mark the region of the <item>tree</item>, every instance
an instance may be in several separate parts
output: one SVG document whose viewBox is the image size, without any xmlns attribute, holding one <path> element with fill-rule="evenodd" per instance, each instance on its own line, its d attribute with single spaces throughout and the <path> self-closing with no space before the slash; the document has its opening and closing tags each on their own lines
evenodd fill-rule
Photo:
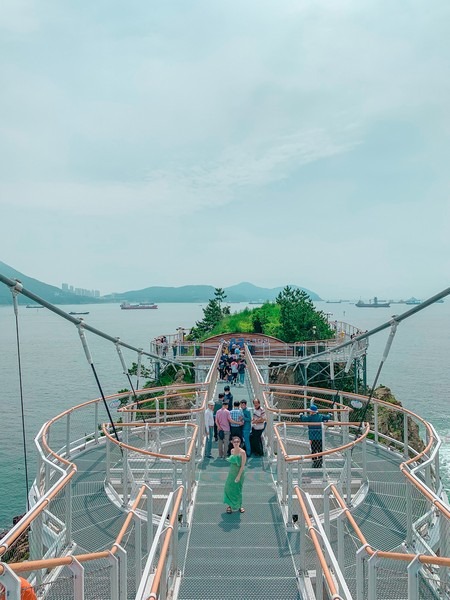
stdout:
<svg viewBox="0 0 450 600">
<path fill-rule="evenodd" d="M 279 337 L 285 341 L 292 342 L 319 339 L 328 339 L 334 335 L 323 312 L 317 311 L 308 295 L 305 291 L 286 286 L 276 299 L 276 303 L 280 306 L 280 332 Z"/>
<path fill-rule="evenodd" d="M 225 291 L 221 288 L 216 288 L 214 292 L 214 298 L 209 300 L 207 305 L 203 310 L 203 314 L 204 316 L 202 320 L 196 322 L 189 335 L 189 339 L 195 339 L 193 340 L 204 338 L 208 333 L 212 331 L 217 324 L 221 321 L 223 317 L 230 314 L 230 306 L 222 306 L 222 304 L 227 297 Z"/>
</svg>

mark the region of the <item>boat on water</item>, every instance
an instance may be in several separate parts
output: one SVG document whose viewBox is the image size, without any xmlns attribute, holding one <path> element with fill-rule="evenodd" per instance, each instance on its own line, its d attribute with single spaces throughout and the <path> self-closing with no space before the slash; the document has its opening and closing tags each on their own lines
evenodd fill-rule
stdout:
<svg viewBox="0 0 450 600">
<path fill-rule="evenodd" d="M 156 304 L 152 303 L 132 303 L 124 302 L 120 304 L 120 308 L 123 310 L 138 310 L 153 309 L 157 309 L 158 307 Z"/>
<path fill-rule="evenodd" d="M 72 311 L 68 313 L 70 314 L 68 315 L 88 315 L 89 313 L 89 311 L 85 312 L 79 312 Z"/>
<path fill-rule="evenodd" d="M 386 301 L 379 301 L 377 297 L 374 297 L 373 301 L 371 300 L 367 303 L 360 300 L 355 304 L 356 307 L 373 308 L 386 308 L 390 307 L 390 303 Z"/>
<path fill-rule="evenodd" d="M 414 297 L 412 297 L 405 301 L 406 306 L 407 305 L 419 305 L 423 302 L 422 301 Z"/>
<path fill-rule="evenodd" d="M 319 345 L 313 340 L 306 356 L 296 356 L 292 345 L 259 333 L 243 344 L 248 373 L 238 395 L 260 419 L 260 429 L 254 426 L 250 444 L 253 453 L 245 466 L 245 483 L 229 511 L 224 503 L 225 471 L 237 466 L 219 459 L 220 445 L 205 446 L 205 409 L 225 387 L 218 379 L 218 365 L 225 344 L 240 333 L 221 334 L 199 343 L 177 338 L 179 351 L 170 359 L 133 346 L 84 323 L 77 328 L 89 365 L 97 375 L 84 330 L 149 361 L 158 375 L 165 363 L 195 370 L 195 383 L 177 383 L 151 388 L 155 395 L 149 403 L 149 389 L 136 387 L 132 396 L 129 389 L 106 397 L 82 398 L 42 426 L 35 438 L 39 466 L 29 494 L 30 510 L 5 534 L 0 535 L 0 597 L 20 599 L 20 574 L 25 575 L 39 600 L 79 599 L 92 600 L 181 600 L 234 598 L 308 600 L 360 600 L 364 598 L 409 600 L 448 598 L 450 510 L 439 474 L 440 435 L 421 417 L 397 404 L 363 394 L 313 386 L 278 383 L 268 377 L 268 369 L 302 366 L 305 378 L 328 365 L 329 370 L 358 361 L 364 369 L 369 337 L 382 329 L 391 331 L 383 360 L 395 333 L 391 321 L 359 336 L 356 343 L 336 336 Z M 309 424 L 318 423 L 320 446 L 309 444 Z M 25 541 L 29 544 L 25 559 L 19 561 L 14 553 Z M 0 275 L 0 281 L 15 290 L 16 282 Z M 52 307 L 59 318 L 68 318 L 60 308 Z"/>
<path fill-rule="evenodd" d="M 44 308 L 43 306 L 37 304 L 31 305 L 27 304 L 26 307 L 27 308 L 33 308 L 37 309 Z"/>
</svg>

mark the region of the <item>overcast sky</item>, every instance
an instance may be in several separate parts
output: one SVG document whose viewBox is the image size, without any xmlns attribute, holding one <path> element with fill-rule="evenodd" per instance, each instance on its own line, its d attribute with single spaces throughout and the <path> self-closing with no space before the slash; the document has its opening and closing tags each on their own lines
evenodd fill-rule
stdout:
<svg viewBox="0 0 450 600">
<path fill-rule="evenodd" d="M 62 282 L 107 293 L 160 285 L 210 284 L 223 287 L 246 281 L 269 288 L 293 282 L 326 297 L 427 297 L 450 285 L 450 3 L 446 0 L 309 0 L 264 0 L 132 1 L 2 0 L 0 23 L 0 223 L 0 259 L 23 273 L 59 287 Z"/>
</svg>

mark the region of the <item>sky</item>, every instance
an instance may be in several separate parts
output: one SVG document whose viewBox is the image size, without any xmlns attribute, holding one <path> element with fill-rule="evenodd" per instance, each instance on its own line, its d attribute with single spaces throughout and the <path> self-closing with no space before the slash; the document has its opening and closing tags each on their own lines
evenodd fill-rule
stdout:
<svg viewBox="0 0 450 600">
<path fill-rule="evenodd" d="M 449 0 L 278 0 L 116 1 L 74 2 L 66 0 L 3 0 L 0 21 L 0 260 L 27 275 L 59 287 L 64 282 L 106 294 L 160 285 L 208 284 L 223 288 L 245 280 L 266 288 L 294 284 L 313 290 L 323 298 L 427 298 L 450 285 L 450 10 Z"/>
</svg>

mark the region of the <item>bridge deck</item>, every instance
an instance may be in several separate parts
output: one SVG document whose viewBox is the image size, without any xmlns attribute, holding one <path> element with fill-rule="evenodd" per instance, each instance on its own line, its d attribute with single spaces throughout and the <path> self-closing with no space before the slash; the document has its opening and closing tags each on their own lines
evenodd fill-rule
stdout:
<svg viewBox="0 0 450 600">
<path fill-rule="evenodd" d="M 191 525 L 188 531 L 179 532 L 182 575 L 178 598 L 182 600 L 241 598 L 255 599 L 265 597 L 301 599 L 296 580 L 299 551 L 299 535 L 297 529 L 286 533 L 271 469 L 266 459 L 251 457 L 247 462 L 243 497 L 246 513 L 227 514 L 223 502 L 223 489 L 228 470 L 228 462 L 217 457 L 217 444 L 213 444 L 214 459 L 202 459 L 197 470 L 198 486 Z M 367 451 L 368 461 L 369 494 L 353 513 L 369 543 L 378 549 L 389 550 L 398 549 L 406 536 L 405 499 L 405 483 L 398 469 L 401 460 L 396 454 L 368 445 Z M 103 483 L 105 476 L 105 447 L 101 445 L 84 454 L 76 460 L 79 470 L 73 484 L 74 504 L 73 535 L 80 551 L 95 551 L 110 548 L 126 516 L 122 510 L 111 503 L 104 490 Z M 355 593 L 355 547 L 359 544 L 350 531 L 346 541 L 347 560 L 345 575 L 351 591 Z M 128 598 L 134 598 L 135 590 L 133 535 L 126 542 L 128 569 Z M 232 387 L 234 400 L 247 399 L 251 405 L 251 388 L 248 384 L 243 388 Z M 315 569 L 316 560 L 313 552 L 308 552 L 310 568 Z M 415 513 L 419 514 L 424 507 L 417 499 Z M 97 589 L 102 580 L 92 581 L 92 589 Z M 331 541 L 336 535 L 336 526 L 332 524 Z M 359 450 L 355 449 L 353 458 L 357 463 Z M 219 382 L 217 392 L 221 391 L 224 384 Z"/>
</svg>

